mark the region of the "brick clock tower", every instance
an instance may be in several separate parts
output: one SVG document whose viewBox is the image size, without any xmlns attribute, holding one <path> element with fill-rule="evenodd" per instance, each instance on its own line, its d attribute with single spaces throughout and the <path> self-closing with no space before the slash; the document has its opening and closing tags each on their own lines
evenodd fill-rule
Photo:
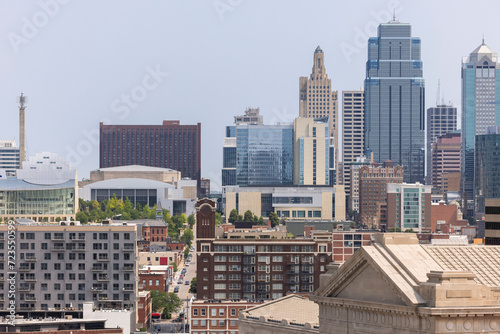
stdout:
<svg viewBox="0 0 500 334">
<path fill-rule="evenodd" d="M 213 275 L 213 257 L 210 252 L 213 252 L 213 242 L 215 238 L 215 216 L 216 208 L 214 200 L 204 199 L 197 202 L 196 207 L 196 215 L 197 219 L 196 224 L 197 270 L 197 299 L 208 299 L 211 293 L 212 295 L 214 290 L 210 288 L 212 281 L 210 275 Z"/>
</svg>

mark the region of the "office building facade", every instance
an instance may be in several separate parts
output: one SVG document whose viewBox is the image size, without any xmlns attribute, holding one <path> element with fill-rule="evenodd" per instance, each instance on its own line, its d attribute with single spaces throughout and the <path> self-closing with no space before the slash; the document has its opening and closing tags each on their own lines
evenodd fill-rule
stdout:
<svg viewBox="0 0 500 334">
<path fill-rule="evenodd" d="M 485 245 L 500 245 L 500 198 L 494 198 L 488 199 L 488 197 L 485 201 Z"/>
<path fill-rule="evenodd" d="M 313 118 L 328 117 L 329 120 L 330 134 L 334 139 L 335 151 L 338 152 L 338 142 L 339 138 L 338 134 L 339 126 L 338 95 L 338 91 L 333 91 L 331 80 L 327 77 L 324 59 L 324 53 L 318 45 L 314 53 L 314 59 L 312 71 L 310 77 L 300 77 L 299 82 L 299 116 Z M 338 163 L 338 157 L 336 157 L 334 162 Z"/>
<path fill-rule="evenodd" d="M 263 125 L 263 117 L 260 113 L 260 108 L 247 108 L 244 113 L 244 115 L 242 115 L 234 116 L 235 122 L 233 122 L 237 125 L 243 124 L 250 125 Z"/>
<path fill-rule="evenodd" d="M 21 168 L 20 159 L 20 149 L 16 146 L 16 142 L 12 140 L 0 140 L 0 170 L 5 170 L 7 176 L 15 176 L 17 169 Z"/>
<path fill-rule="evenodd" d="M 350 172 L 349 177 L 350 194 L 349 197 L 346 190 L 346 195 L 348 198 L 348 209 L 352 210 L 358 213 L 360 212 L 359 205 L 360 205 L 359 198 L 359 184 L 360 176 L 359 171 L 362 166 L 366 166 L 370 164 L 370 163 L 365 156 L 361 156 L 356 158 L 355 162 L 345 163 Z M 343 186 L 346 187 L 346 185 Z"/>
<path fill-rule="evenodd" d="M 492 198 L 500 198 L 500 127 L 490 127 L 488 130 L 488 134 L 481 135 L 477 135 L 475 141 L 475 184 L 474 188 L 475 196 L 475 209 L 477 213 L 482 214 L 485 212 L 485 199 Z"/>
<path fill-rule="evenodd" d="M 296 118 L 294 121 L 294 175 L 293 183 L 296 185 L 329 185 L 330 156 L 330 152 L 329 148 L 331 139 L 329 135 L 329 126 L 327 122 L 315 121 L 310 118 Z"/>
<path fill-rule="evenodd" d="M 374 160 L 379 162 L 390 160 L 404 168 L 404 176 L 405 182 L 424 182 L 425 138 L 425 85 L 423 75 L 423 64 L 421 60 L 421 40 L 417 37 L 412 37 L 410 24 L 393 21 L 380 24 L 378 28 L 378 37 L 371 37 L 368 42 L 368 60 L 366 64 L 365 95 L 365 151 L 367 155 L 374 154 Z"/>
<path fill-rule="evenodd" d="M 278 185 L 293 185 L 293 125 L 237 125 L 236 130 L 236 184 L 243 186 Z"/>
<path fill-rule="evenodd" d="M 444 188 L 443 179 L 443 174 L 456 173 L 460 173 L 461 169 L 461 134 L 458 132 L 454 132 L 436 137 L 435 142 L 431 146 L 431 158 L 430 162 L 431 168 L 431 185 L 436 188 L 442 189 Z"/>
<path fill-rule="evenodd" d="M 198 181 L 199 186 L 201 177 L 201 124 L 191 125 L 181 125 L 179 121 L 163 121 L 162 125 L 105 125 L 100 122 L 99 167 L 102 168 L 131 165 L 139 165 L 155 167 L 170 168 L 181 172 L 182 177 L 187 177 Z"/>
<path fill-rule="evenodd" d="M 474 153 L 476 136 L 486 134 L 488 126 L 500 126 L 500 104 L 496 101 L 500 100 L 500 63 L 498 63 L 498 55 L 485 44 L 483 39 L 483 43 L 478 47 L 467 57 L 463 57 L 461 70 L 462 82 L 462 165 L 462 190 L 468 202 L 468 207 L 474 199 L 474 171 L 475 157 Z M 472 210 L 468 210 L 470 215 Z"/>
<path fill-rule="evenodd" d="M 432 151 L 432 146 L 436 141 L 437 137 L 438 137 L 457 130 L 457 109 L 451 105 L 439 105 L 427 109 L 427 125 L 426 129 L 427 137 L 427 147 L 426 151 L 427 161 L 427 180 L 426 184 L 432 184 Z"/>
<path fill-rule="evenodd" d="M 345 186 L 346 196 L 351 196 L 350 169 L 350 163 L 355 162 L 357 158 L 364 155 L 364 90 L 358 91 L 342 91 L 342 102 L 343 124 L 342 131 L 343 135 L 342 148 L 342 162 L 343 166 L 342 171 L 342 175 L 339 175 L 338 179 L 342 178 L 342 184 Z"/>
<path fill-rule="evenodd" d="M 266 300 L 279 298 L 287 294 L 299 292 L 312 293 L 319 287 L 319 274 L 326 272 L 326 265 L 332 261 L 331 242 L 308 239 L 218 239 L 215 235 L 215 202 L 206 199 L 198 202 L 197 207 L 197 299 L 253 299 Z"/>
</svg>

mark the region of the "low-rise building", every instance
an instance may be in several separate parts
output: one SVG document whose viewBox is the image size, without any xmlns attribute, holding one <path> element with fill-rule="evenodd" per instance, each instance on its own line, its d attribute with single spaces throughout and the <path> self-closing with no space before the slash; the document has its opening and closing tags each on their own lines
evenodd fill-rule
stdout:
<svg viewBox="0 0 500 334">
<path fill-rule="evenodd" d="M 427 231 L 431 231 L 431 185 L 425 185 L 418 183 L 412 184 L 403 183 L 401 184 L 387 184 L 387 229 L 400 228 L 401 231 L 412 230 L 416 232 Z"/>
<path fill-rule="evenodd" d="M 14 326 L 7 321 L 0 322 L 0 334 L 17 333 L 21 332 L 27 334 L 37 334 L 41 333 L 52 334 L 129 334 L 122 329 L 124 328 L 108 328 L 107 319 L 103 317 L 99 319 L 69 319 L 64 318 L 60 319 L 55 319 L 51 317 L 37 319 L 31 318 L 19 318 L 14 321 Z"/>
<path fill-rule="evenodd" d="M 142 328 L 142 327 L 149 328 L 152 323 L 151 314 L 152 316 L 152 304 L 151 293 L 148 291 L 141 291 L 138 293 L 137 314 L 137 327 Z"/>
<path fill-rule="evenodd" d="M 172 280 L 173 274 L 173 270 L 172 266 L 166 265 L 147 265 L 142 267 L 138 269 L 139 287 L 139 291 L 152 290 L 156 290 L 164 292 L 168 291 L 169 284 Z"/>
<path fill-rule="evenodd" d="M 343 186 L 293 186 L 271 187 L 249 187 L 227 186 L 223 188 L 223 202 L 225 202 L 226 222 L 227 224 L 230 212 L 235 208 L 242 216 L 248 209 L 255 215 L 268 218 L 270 213 L 274 212 L 281 218 L 287 221 L 292 220 L 334 220 L 339 221 L 344 220 L 346 215 L 345 204 L 345 194 Z"/>
<path fill-rule="evenodd" d="M 179 265 L 181 260 L 180 252 L 176 251 L 160 251 L 156 252 L 138 252 L 138 266 L 144 265 L 142 266 L 151 265 L 155 266 L 158 265 L 168 265 L 172 263 Z"/>
<path fill-rule="evenodd" d="M 238 324 L 239 324 L 239 334 L 249 334 L 253 333 L 266 334 L 310 333 L 319 333 L 319 309 L 318 304 L 301 295 L 289 295 L 273 301 L 260 305 L 255 306 L 240 313 Z"/>
<path fill-rule="evenodd" d="M 262 303 L 261 301 L 253 300 L 248 301 L 244 300 L 195 300 L 190 305 L 190 329 L 192 334 L 212 333 L 216 332 L 220 333 L 235 334 L 239 333 L 238 324 L 238 319 L 241 312 Z"/>
</svg>

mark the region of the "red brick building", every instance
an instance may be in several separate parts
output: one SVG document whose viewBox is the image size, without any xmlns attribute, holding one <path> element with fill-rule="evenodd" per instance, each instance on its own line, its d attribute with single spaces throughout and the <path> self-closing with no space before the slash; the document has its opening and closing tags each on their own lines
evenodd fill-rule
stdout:
<svg viewBox="0 0 500 334">
<path fill-rule="evenodd" d="M 130 165 L 139 165 L 174 169 L 181 172 L 182 177 L 188 177 L 197 181 L 199 188 L 201 179 L 201 122 L 194 125 L 181 125 L 179 120 L 171 121 L 164 120 L 161 125 L 105 125 L 100 122 L 99 159 L 100 168 Z"/>
<path fill-rule="evenodd" d="M 442 201 L 435 205 L 435 204 L 431 205 L 431 230 L 430 232 L 434 233 L 440 231 L 444 233 L 448 233 L 450 226 L 466 226 L 468 222 L 463 220 L 457 215 L 459 214 L 457 205 L 447 205 Z M 443 230 L 445 224 L 449 226 L 446 227 L 447 231 Z"/>
<path fill-rule="evenodd" d="M 168 285 L 173 274 L 171 266 L 163 265 L 156 266 L 146 266 L 138 270 L 139 280 L 139 291 L 152 290 L 157 290 L 165 292 L 169 291 L 168 290 Z"/>
<path fill-rule="evenodd" d="M 402 166 L 398 166 L 394 167 L 394 163 L 388 159 L 382 167 L 376 163 L 366 166 L 361 166 L 359 169 L 359 205 L 361 222 L 370 226 L 377 226 L 381 223 L 381 219 L 385 221 L 386 219 L 381 216 L 381 209 L 387 200 L 387 184 L 392 183 L 402 183 L 404 170 Z"/>
<path fill-rule="evenodd" d="M 157 222 L 149 223 L 142 225 L 142 236 L 144 241 L 157 242 L 162 242 L 167 241 L 168 233 L 168 225 L 162 221 Z"/>
<path fill-rule="evenodd" d="M 333 259 L 334 263 L 343 263 L 349 259 L 361 246 L 367 246 L 371 245 L 371 240 L 373 236 L 376 232 L 359 232 L 333 232 Z"/>
<path fill-rule="evenodd" d="M 326 271 L 326 265 L 331 262 L 332 254 L 330 241 L 307 239 L 215 239 L 215 203 L 207 198 L 197 203 L 197 278 L 197 296 L 198 300 L 225 299 L 252 299 L 265 300 L 281 298 L 287 294 L 299 292 L 310 293 L 314 292 L 319 286 L 319 276 Z"/>
<path fill-rule="evenodd" d="M 213 333 L 217 331 L 217 333 L 238 333 L 238 322 L 239 312 L 263 303 L 257 302 L 236 301 L 226 300 L 196 300 L 191 305 L 190 329 L 192 334 L 209 333 Z"/>
<path fill-rule="evenodd" d="M 151 293 L 148 291 L 140 291 L 139 295 L 137 307 L 137 322 L 144 327 L 149 328 L 151 325 L 152 304 Z"/>
</svg>

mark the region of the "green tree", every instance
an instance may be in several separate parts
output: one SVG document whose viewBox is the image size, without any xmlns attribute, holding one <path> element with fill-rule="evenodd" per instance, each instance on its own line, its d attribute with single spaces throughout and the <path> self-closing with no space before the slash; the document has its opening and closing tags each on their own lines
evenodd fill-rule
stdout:
<svg viewBox="0 0 500 334">
<path fill-rule="evenodd" d="M 77 212 L 75 216 L 76 220 L 82 222 L 80 223 L 85 224 L 89 222 L 89 217 L 87 213 L 85 212 L 79 211 L 81 212 Z"/>
<path fill-rule="evenodd" d="M 132 220 L 132 217 L 130 213 L 128 212 L 124 212 L 121 217 L 121 220 Z"/>
<path fill-rule="evenodd" d="M 191 228 L 186 228 L 181 238 L 180 239 L 181 242 L 184 242 L 189 246 L 187 247 L 191 247 L 192 241 L 194 239 L 194 235 L 193 230 L 189 229 Z"/>
<path fill-rule="evenodd" d="M 259 218 L 258 225 L 265 225 L 265 222 L 262 216 Z"/>
<path fill-rule="evenodd" d="M 150 205 L 145 204 L 142 210 L 142 211 L 141 215 L 143 219 L 145 219 L 149 218 L 150 214 L 151 214 L 151 210 L 149 206 Z"/>
<path fill-rule="evenodd" d="M 187 219 L 189 227 L 192 229 L 195 223 L 195 218 L 193 214 L 189 215 Z"/>
<path fill-rule="evenodd" d="M 279 219 L 278 215 L 274 212 L 271 212 L 269 215 L 269 219 L 271 222 L 272 227 L 273 227 L 279 224 Z"/>
<path fill-rule="evenodd" d="M 152 219 L 156 219 L 156 214 L 157 206 L 156 203 L 150 213 L 149 217 L 147 218 Z"/>
<path fill-rule="evenodd" d="M 172 222 L 172 220 L 169 210 L 165 209 L 164 208 L 162 212 L 163 214 L 163 219 L 165 222 L 166 223 L 170 225 Z"/>
<path fill-rule="evenodd" d="M 254 214 L 252 221 L 253 219 L 253 223 L 256 225 L 258 225 L 259 221 L 259 217 L 258 217 L 255 215 Z"/>
<path fill-rule="evenodd" d="M 178 312 L 181 308 L 183 304 L 179 297 L 174 293 L 169 292 L 169 293 L 157 290 L 150 290 L 152 302 L 152 310 L 155 312 L 164 311 L 161 312 L 171 316 L 172 313 Z"/>
<path fill-rule="evenodd" d="M 189 292 L 195 294 L 193 293 L 197 293 L 197 277 L 193 277 L 193 279 L 191 280 Z"/>
<path fill-rule="evenodd" d="M 184 252 L 184 259 L 186 260 L 189 255 L 190 251 L 189 247 L 185 247 Z"/>
<path fill-rule="evenodd" d="M 215 214 L 215 222 L 216 226 L 220 226 L 222 223 L 222 217 L 221 213 L 217 212 Z"/>
<path fill-rule="evenodd" d="M 134 209 L 133 204 L 127 196 L 124 202 L 124 210 L 125 212 L 129 212 L 129 213 Z"/>
<path fill-rule="evenodd" d="M 253 213 L 249 210 L 247 210 L 244 214 L 243 220 L 246 222 L 252 222 L 253 220 Z"/>
<path fill-rule="evenodd" d="M 234 223 L 238 218 L 238 211 L 236 209 L 232 209 L 234 210 L 231 210 L 228 220 L 229 223 L 234 224 Z"/>
<path fill-rule="evenodd" d="M 171 262 L 170 264 L 173 268 L 173 271 L 176 272 L 178 271 L 178 267 L 175 262 Z"/>
<path fill-rule="evenodd" d="M 136 209 L 135 208 L 130 211 L 130 215 L 133 220 L 141 218 L 140 217 L 140 212 Z"/>
</svg>

